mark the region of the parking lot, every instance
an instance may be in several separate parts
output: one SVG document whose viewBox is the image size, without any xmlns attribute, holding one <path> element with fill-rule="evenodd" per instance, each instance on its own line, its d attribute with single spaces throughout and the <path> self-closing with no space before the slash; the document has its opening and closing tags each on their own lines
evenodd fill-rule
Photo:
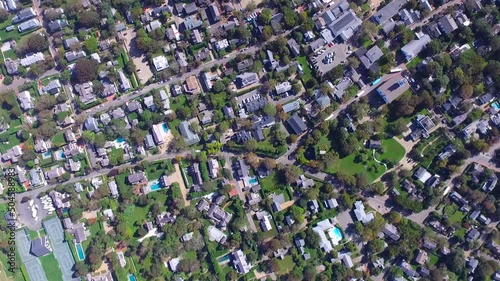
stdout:
<svg viewBox="0 0 500 281">
<path fill-rule="evenodd" d="M 347 62 L 348 50 L 348 45 L 344 44 L 338 44 L 332 43 L 327 45 L 316 51 L 317 56 L 312 58 L 313 64 L 316 69 L 317 69 L 319 74 L 322 75 L 329 71 L 339 64 L 344 64 Z M 329 62 L 328 60 L 329 56 L 333 56 Z"/>
<path fill-rule="evenodd" d="M 38 206 L 37 211 L 37 215 L 36 219 L 32 217 L 32 212 L 28 202 L 22 203 L 18 203 L 17 208 L 18 216 L 21 224 L 34 231 L 38 230 L 42 228 L 42 220 L 48 216 L 48 210 L 43 209 L 43 205 L 40 199 L 37 198 L 33 198 L 34 202 L 34 206 Z"/>
</svg>

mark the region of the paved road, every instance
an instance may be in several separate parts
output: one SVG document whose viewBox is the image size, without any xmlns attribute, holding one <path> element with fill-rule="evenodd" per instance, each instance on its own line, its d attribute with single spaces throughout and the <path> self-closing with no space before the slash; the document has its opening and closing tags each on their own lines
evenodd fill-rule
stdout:
<svg viewBox="0 0 500 281">
<path fill-rule="evenodd" d="M 420 27 L 428 23 L 431 18 L 435 15 L 440 13 L 447 9 L 447 8 L 457 4 L 460 4 L 464 1 L 462 0 L 453 0 L 455 1 L 451 1 L 437 8 L 431 12 L 428 16 L 424 18 L 420 21 L 414 23 L 408 26 L 408 28 L 412 30 L 418 27 Z"/>
</svg>

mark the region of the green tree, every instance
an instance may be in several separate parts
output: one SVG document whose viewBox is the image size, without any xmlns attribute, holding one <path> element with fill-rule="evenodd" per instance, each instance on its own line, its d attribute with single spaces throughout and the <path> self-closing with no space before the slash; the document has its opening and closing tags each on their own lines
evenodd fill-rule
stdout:
<svg viewBox="0 0 500 281">
<path fill-rule="evenodd" d="M 78 83 L 83 83 L 94 80 L 97 78 L 98 67 L 98 63 L 95 60 L 91 59 L 84 58 L 79 60 L 75 63 L 75 64 L 73 72 L 74 72 L 75 78 Z"/>
<path fill-rule="evenodd" d="M 276 107 L 276 106 L 270 103 L 269 103 L 267 104 L 266 104 L 263 110 L 265 114 L 266 114 L 270 116 L 275 116 L 277 112 Z"/>
<path fill-rule="evenodd" d="M 3 23 L 4 22 L 9 18 L 10 14 L 7 10 L 3 9 L 0 9 L 0 23 Z"/>
<path fill-rule="evenodd" d="M 97 52 L 98 48 L 98 41 L 95 36 L 90 36 L 84 43 L 85 50 L 89 53 L 91 54 Z"/>
<path fill-rule="evenodd" d="M 264 26 L 269 24 L 272 17 L 272 10 L 271 10 L 268 8 L 264 8 L 259 15 L 258 20 L 260 24 L 264 25 Z"/>
</svg>

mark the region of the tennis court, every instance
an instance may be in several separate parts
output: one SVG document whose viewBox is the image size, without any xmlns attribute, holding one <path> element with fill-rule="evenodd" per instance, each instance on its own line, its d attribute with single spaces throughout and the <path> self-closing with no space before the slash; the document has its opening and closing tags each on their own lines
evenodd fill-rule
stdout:
<svg viewBox="0 0 500 281">
<path fill-rule="evenodd" d="M 74 273 L 73 269 L 75 265 L 75 261 L 70 250 L 68 242 L 65 241 L 64 235 L 64 231 L 62 227 L 61 222 L 58 218 L 54 218 L 43 222 L 44 227 L 47 234 L 48 235 L 52 245 L 54 255 L 59 264 L 61 270 L 63 275 L 63 280 L 68 281 L 75 280 L 79 280 L 72 277 Z"/>
<path fill-rule="evenodd" d="M 30 281 L 49 281 L 47 279 L 41 263 L 39 259 L 34 256 L 30 254 L 31 241 L 28 232 L 24 229 L 17 232 L 15 237 L 16 243 L 20 257 L 24 264 Z"/>
</svg>

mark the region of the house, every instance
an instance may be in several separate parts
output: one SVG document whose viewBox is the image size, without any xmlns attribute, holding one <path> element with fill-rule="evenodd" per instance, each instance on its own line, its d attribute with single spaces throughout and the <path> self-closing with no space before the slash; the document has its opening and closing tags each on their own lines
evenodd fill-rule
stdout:
<svg viewBox="0 0 500 281">
<path fill-rule="evenodd" d="M 33 188 L 37 188 L 37 187 L 46 185 L 46 183 L 45 179 L 42 175 L 43 172 L 42 171 L 39 167 L 38 169 L 31 169 L 29 173 L 30 177 L 30 184 Z"/>
<path fill-rule="evenodd" d="M 367 70 L 371 70 L 370 69 L 374 64 L 377 61 L 383 56 L 383 54 L 380 48 L 376 45 L 374 46 L 368 50 L 367 50 L 363 47 L 359 49 L 356 51 L 356 55 L 359 59 L 361 63 L 364 67 Z"/>
<path fill-rule="evenodd" d="M 232 260 L 233 265 L 237 272 L 241 274 L 245 274 L 249 272 L 251 268 L 251 264 L 250 264 L 246 261 L 246 257 L 244 253 L 240 250 L 237 250 L 231 254 Z"/>
<path fill-rule="evenodd" d="M 251 193 L 247 193 L 247 201 L 248 205 L 252 206 L 256 205 L 262 201 L 262 200 L 261 196 L 257 193 L 249 192 Z"/>
<path fill-rule="evenodd" d="M 356 16 L 356 14 L 350 9 L 344 13 L 339 17 L 332 22 L 328 27 L 332 33 L 334 37 L 340 36 L 344 42 L 350 39 L 358 29 L 361 26 L 362 20 Z"/>
<path fill-rule="evenodd" d="M 380 9 L 373 15 L 372 19 L 379 25 L 380 25 L 392 18 L 399 13 L 400 9 L 404 7 L 407 2 L 407 0 L 393 0 L 393 1 L 386 5 Z"/>
<path fill-rule="evenodd" d="M 400 239 L 400 234 L 397 228 L 392 224 L 386 223 L 383 229 L 382 230 L 382 234 L 383 232 L 385 236 L 390 238 L 394 241 L 396 241 Z"/>
<path fill-rule="evenodd" d="M 194 16 L 190 16 L 186 17 L 182 23 L 185 30 L 193 30 L 198 28 L 202 26 L 203 24 L 203 22 L 197 17 L 193 15 Z"/>
<path fill-rule="evenodd" d="M 66 20 L 62 19 L 58 19 L 56 20 L 50 21 L 47 25 L 49 32 L 53 33 L 61 30 L 68 25 L 68 22 Z"/>
<path fill-rule="evenodd" d="M 302 174 L 296 182 L 296 185 L 299 187 L 303 188 L 303 189 L 314 186 L 314 184 L 315 184 L 313 179 L 307 178 L 303 175 Z"/>
<path fill-rule="evenodd" d="M 169 212 L 164 211 L 156 217 L 155 221 L 156 223 L 160 228 L 169 223 L 174 223 L 176 219 L 176 215 L 173 214 Z"/>
<path fill-rule="evenodd" d="M 466 238 L 466 242 L 470 243 L 476 240 L 480 237 L 481 233 L 476 228 L 472 228 L 467 234 Z"/>
<path fill-rule="evenodd" d="M 287 41 L 288 47 L 290 49 L 291 53 L 294 57 L 300 55 L 300 47 L 296 41 L 292 38 Z"/>
<path fill-rule="evenodd" d="M 280 83 L 276 85 L 275 90 L 275 91 L 277 95 L 281 95 L 288 92 L 292 90 L 292 86 L 290 82 L 289 81 L 285 81 L 285 82 Z"/>
<path fill-rule="evenodd" d="M 240 88 L 243 88 L 256 83 L 259 81 L 258 75 L 256 73 L 252 72 L 246 72 L 236 76 L 236 80 L 235 81 L 236 85 Z"/>
<path fill-rule="evenodd" d="M 221 16 L 218 7 L 214 4 L 216 3 L 213 3 L 208 6 L 208 14 L 209 14 L 211 18 L 213 23 L 217 22 L 221 20 Z"/>
<path fill-rule="evenodd" d="M 98 122 L 96 121 L 98 120 L 91 116 L 89 116 L 86 120 L 84 124 L 85 129 L 88 130 L 95 132 L 98 132 L 99 130 Z"/>
<path fill-rule="evenodd" d="M 293 116 L 286 120 L 287 125 L 289 126 L 294 134 L 298 136 L 305 132 L 307 130 L 307 126 L 303 120 L 297 115 L 299 114 L 294 114 Z"/>
<path fill-rule="evenodd" d="M 201 93 L 201 89 L 200 88 L 197 80 L 195 76 L 191 76 L 186 79 L 186 83 L 184 88 L 185 92 L 186 92 L 193 95 L 197 95 Z"/>
<path fill-rule="evenodd" d="M 326 208 L 330 210 L 338 207 L 339 206 L 337 200 L 335 198 L 331 198 L 327 200 L 326 200 L 323 202 Z"/>
<path fill-rule="evenodd" d="M 456 151 L 453 145 L 454 144 L 449 144 L 444 148 L 443 149 L 438 156 L 439 161 L 440 160 L 443 160 L 448 158 L 453 155 Z"/>
<path fill-rule="evenodd" d="M 47 180 L 50 180 L 55 179 L 61 176 L 66 173 L 62 167 L 56 167 L 58 168 L 51 169 L 46 172 L 45 171 L 45 176 Z"/>
<path fill-rule="evenodd" d="M 190 125 L 188 121 L 184 121 L 179 124 L 179 130 L 184 140 L 188 145 L 192 145 L 199 142 L 200 140 L 199 136 L 190 129 Z"/>
<path fill-rule="evenodd" d="M 98 98 L 94 95 L 93 84 L 91 81 L 80 84 L 76 84 L 74 87 L 76 92 L 78 93 L 80 101 L 85 104 L 88 104 L 93 102 Z"/>
<path fill-rule="evenodd" d="M 160 21 L 159 20 L 156 20 L 152 21 L 146 26 L 146 30 L 148 33 L 153 31 L 161 27 L 162 26 Z"/>
<path fill-rule="evenodd" d="M 272 226 L 268 215 L 265 215 L 261 217 L 260 223 L 261 227 L 264 232 L 266 232 L 272 230 Z"/>
<path fill-rule="evenodd" d="M 401 18 L 404 22 L 406 26 L 410 25 L 415 22 L 419 20 L 421 17 L 420 12 L 412 9 L 409 10 L 405 9 L 404 9 L 399 12 L 400 19 Z"/>
<path fill-rule="evenodd" d="M 263 109 L 268 102 L 267 98 L 263 97 L 259 97 L 259 98 L 251 100 L 251 101 L 245 103 L 244 105 L 247 112 L 252 113 L 256 112 L 261 109 Z"/>
<path fill-rule="evenodd" d="M 374 219 L 374 214 L 372 213 L 366 214 L 365 212 L 365 208 L 362 202 L 360 201 L 356 201 L 354 205 L 355 205 L 354 213 L 358 221 L 360 221 L 364 224 L 366 224 Z"/>
<path fill-rule="evenodd" d="M 64 48 L 67 50 L 72 48 L 78 46 L 80 42 L 77 37 L 70 37 L 72 38 L 65 39 L 63 43 Z"/>
<path fill-rule="evenodd" d="M 30 249 L 30 253 L 37 257 L 41 257 L 49 254 L 53 251 L 52 250 L 49 240 L 47 236 L 43 236 L 35 239 L 31 241 Z"/>
<path fill-rule="evenodd" d="M 388 80 L 381 84 L 376 90 L 377 92 L 387 105 L 393 101 L 403 94 L 407 90 L 411 89 L 408 82 L 405 78 L 400 75 L 394 75 Z"/>
<path fill-rule="evenodd" d="M 214 204 L 212 205 L 211 205 L 207 212 L 207 217 L 212 220 L 216 223 L 221 227 L 225 227 L 228 223 L 230 220 L 232 215 L 224 211 L 220 206 Z"/>
<path fill-rule="evenodd" d="M 373 140 L 371 139 L 367 141 L 367 147 L 370 149 L 379 149 L 383 146 L 382 145 L 380 140 Z"/>
<path fill-rule="evenodd" d="M 418 252 L 418 253 L 415 259 L 415 262 L 420 265 L 423 265 L 429 261 L 429 258 L 427 252 L 419 249 Z"/>
<path fill-rule="evenodd" d="M 479 264 L 479 260 L 473 257 L 472 257 L 467 260 L 467 265 L 466 263 L 468 270 L 469 268 L 469 273 L 472 274 L 474 273 L 476 269 Z"/>
<path fill-rule="evenodd" d="M 190 170 L 190 175 L 191 175 L 193 180 L 193 184 L 197 185 L 201 185 L 203 182 L 199 166 L 199 163 L 193 163 Z"/>
<path fill-rule="evenodd" d="M 6 58 L 4 62 L 7 72 L 9 75 L 13 75 L 18 74 L 18 69 L 20 62 L 20 60 L 13 60 L 9 58 Z"/>
<path fill-rule="evenodd" d="M 233 168 L 235 172 L 236 178 L 238 180 L 242 180 L 247 177 L 249 176 L 249 169 L 250 169 L 245 163 L 243 159 L 240 159 L 233 162 Z"/>
<path fill-rule="evenodd" d="M 488 94 L 485 94 L 481 96 L 477 99 L 477 101 L 479 105 L 483 105 L 488 103 L 493 99 L 493 95 L 490 93 L 486 93 Z"/>
<path fill-rule="evenodd" d="M 284 202 L 285 204 L 285 199 L 283 194 L 278 194 L 280 195 L 276 195 L 271 199 L 273 200 L 272 207 L 274 212 L 277 212 L 282 210 L 281 206 Z"/>
<path fill-rule="evenodd" d="M 109 181 L 108 184 L 108 188 L 110 189 L 111 197 L 113 198 L 117 198 L 119 195 L 119 193 L 117 185 L 115 181 Z"/>
<path fill-rule="evenodd" d="M 119 75 L 120 85 L 121 90 L 125 92 L 132 88 L 132 85 L 129 79 L 127 78 L 122 69 L 120 69 L 117 71 Z"/>
<path fill-rule="evenodd" d="M 412 60 L 415 57 L 424 49 L 427 44 L 431 42 L 431 39 L 429 35 L 425 34 L 421 38 L 417 39 L 411 41 L 401 48 L 401 51 L 405 57 L 405 58 L 408 62 Z"/>
<path fill-rule="evenodd" d="M 247 70 L 251 68 L 253 65 L 253 60 L 251 59 L 246 59 L 242 61 L 237 63 L 236 67 L 237 67 L 238 72 L 242 72 Z"/>
<path fill-rule="evenodd" d="M 147 178 L 145 172 L 141 171 L 142 172 L 137 172 L 130 175 L 127 178 L 129 184 L 133 185 L 146 182 L 147 180 Z"/>
<path fill-rule="evenodd" d="M 458 29 L 458 26 L 453 18 L 450 14 L 447 14 L 439 19 L 438 22 L 438 26 L 440 27 L 441 31 L 447 35 L 448 35 L 457 29 Z"/>
<path fill-rule="evenodd" d="M 72 62 L 81 58 L 82 58 L 86 57 L 86 53 L 82 50 L 78 51 L 74 51 L 68 52 L 65 54 L 65 57 L 68 62 Z"/>
<path fill-rule="evenodd" d="M 309 48 L 311 52 L 314 52 L 325 45 L 326 43 L 324 39 L 323 38 L 319 38 L 309 44 Z"/>
<path fill-rule="evenodd" d="M 497 184 L 498 180 L 494 173 L 483 185 L 482 188 L 485 192 L 492 192 L 495 188 Z"/>
<path fill-rule="evenodd" d="M 12 19 L 12 24 L 20 23 L 29 19 L 35 18 L 37 15 L 36 11 L 32 8 L 26 8 L 16 13 Z"/>
<path fill-rule="evenodd" d="M 42 87 L 42 92 L 45 93 L 53 94 L 54 95 L 59 93 L 62 86 L 59 80 L 57 79 L 53 80 L 51 80 L 47 85 Z"/>
<path fill-rule="evenodd" d="M 20 60 L 20 64 L 24 67 L 27 67 L 37 62 L 45 60 L 44 57 L 43 53 L 39 52 L 29 55 L 28 55 L 24 58 Z"/>
<path fill-rule="evenodd" d="M 313 199 L 315 200 L 309 200 L 307 204 L 309 209 L 312 214 L 318 213 L 319 211 L 319 205 L 317 201 L 317 200 Z"/>
<path fill-rule="evenodd" d="M 432 176 L 425 168 L 421 167 L 418 167 L 420 168 L 416 170 L 413 175 L 414 178 L 424 183 L 432 177 Z"/>
<path fill-rule="evenodd" d="M 434 242 L 430 240 L 426 239 L 424 239 L 422 247 L 423 246 L 426 250 L 433 251 L 437 248 L 437 244 Z"/>
<path fill-rule="evenodd" d="M 400 265 L 400 269 L 402 270 L 405 275 L 406 276 L 410 278 L 416 278 L 420 277 L 419 275 L 413 268 L 410 264 L 403 260 Z"/>
<path fill-rule="evenodd" d="M 217 160 L 215 159 L 210 159 L 208 162 L 209 173 L 212 178 L 217 178 L 218 176 L 219 164 Z"/>
<path fill-rule="evenodd" d="M 17 98 L 19 102 L 20 107 L 25 111 L 26 111 L 30 110 L 34 108 L 34 106 L 30 93 L 27 91 L 23 91 L 18 94 Z"/>
<path fill-rule="evenodd" d="M 156 71 L 161 71 L 169 67 L 168 61 L 166 57 L 162 55 L 160 56 L 156 56 L 158 57 L 153 58 L 153 64 L 155 67 Z"/>
<path fill-rule="evenodd" d="M 81 163 L 80 161 L 76 161 L 71 158 L 65 163 L 65 168 L 71 172 L 76 172 L 80 170 L 81 168 Z"/>
<path fill-rule="evenodd" d="M 66 132 L 65 130 L 65 138 L 67 142 L 76 142 L 76 140 L 77 140 L 75 135 L 71 130 L 67 130 Z"/>
<path fill-rule="evenodd" d="M 351 256 L 349 254 L 345 254 L 342 256 L 342 260 L 345 266 L 346 267 L 348 268 L 352 268 L 354 265 L 352 261 Z"/>
<path fill-rule="evenodd" d="M 215 227 L 211 225 L 207 227 L 207 229 L 209 241 L 215 241 L 221 244 L 223 244 L 225 243 L 227 239 L 227 235 L 223 232 Z"/>
</svg>

